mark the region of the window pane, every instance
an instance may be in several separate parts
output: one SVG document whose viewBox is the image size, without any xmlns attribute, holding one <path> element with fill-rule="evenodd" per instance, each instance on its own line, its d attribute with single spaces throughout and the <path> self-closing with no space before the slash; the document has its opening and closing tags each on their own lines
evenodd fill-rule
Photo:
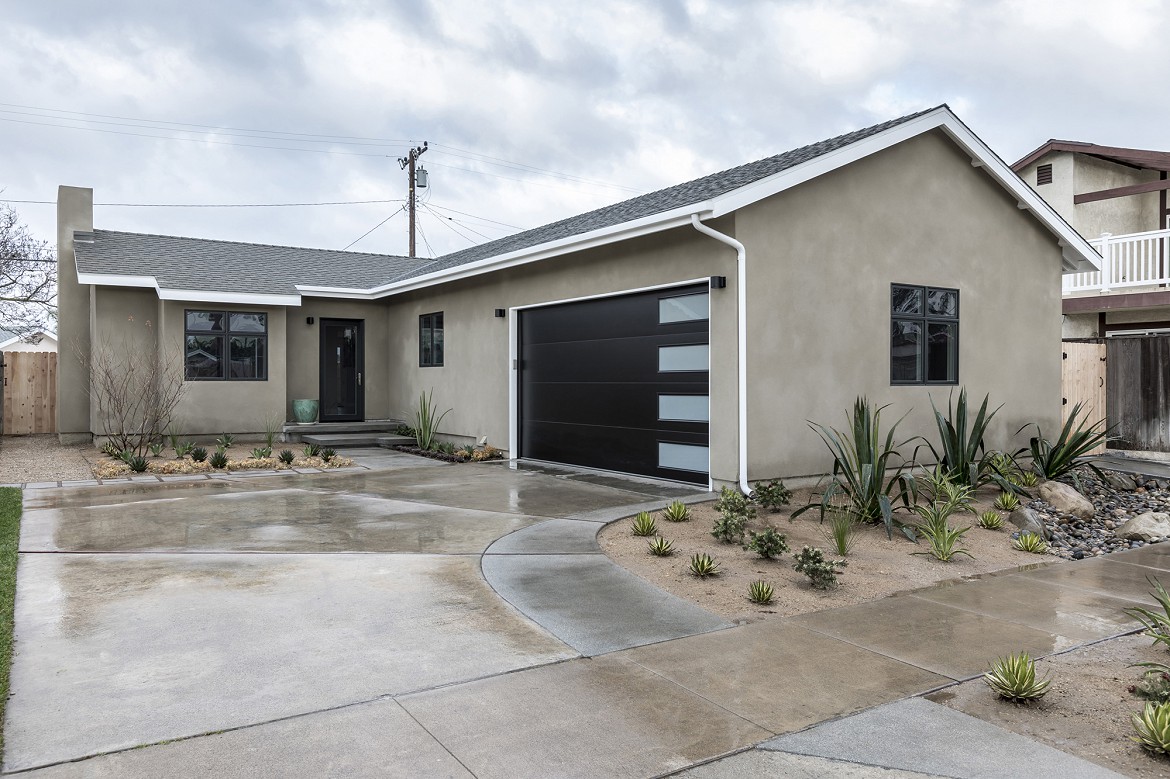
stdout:
<svg viewBox="0 0 1170 779">
<path fill-rule="evenodd" d="M 188 311 L 186 314 L 186 329 L 189 331 L 204 331 L 223 332 L 224 328 L 224 312 L 210 312 Z"/>
<path fill-rule="evenodd" d="M 266 332 L 266 314 L 262 313 L 230 313 L 229 318 L 229 330 L 233 332 Z"/>
<path fill-rule="evenodd" d="M 664 298 L 659 300 L 659 324 L 686 321 L 705 320 L 709 318 L 709 294 L 704 293 Z"/>
<path fill-rule="evenodd" d="M 892 290 L 892 311 L 895 315 L 904 314 L 920 314 L 922 310 L 922 289 L 917 287 L 902 287 L 894 286 Z"/>
<path fill-rule="evenodd" d="M 441 314 L 439 318 L 439 323 L 432 332 L 432 348 L 433 364 L 436 366 L 442 366 L 444 362 L 444 333 L 441 322 Z"/>
<path fill-rule="evenodd" d="M 688 445 L 658 442 L 658 463 L 659 467 L 703 473 L 708 473 L 709 451 L 707 446 Z"/>
<path fill-rule="evenodd" d="M 420 365 L 424 366 L 431 365 L 431 348 L 432 332 L 430 326 L 430 316 L 420 317 L 419 349 L 419 357 Z"/>
<path fill-rule="evenodd" d="M 658 397 L 659 404 L 658 419 L 663 420 L 709 422 L 709 397 L 705 395 L 664 395 Z"/>
<path fill-rule="evenodd" d="M 251 336 L 234 336 L 229 339 L 229 360 L 230 370 L 229 377 L 235 379 L 261 379 L 265 378 L 266 338 Z"/>
<path fill-rule="evenodd" d="M 922 382 L 922 362 L 921 323 L 909 321 L 892 320 L 891 360 L 891 381 L 896 383 L 903 382 Z"/>
<path fill-rule="evenodd" d="M 659 347 L 659 372 L 688 371 L 708 371 L 708 345 L 704 345 L 666 346 Z"/>
<path fill-rule="evenodd" d="M 188 335 L 186 339 L 185 358 L 185 374 L 188 379 L 223 378 L 223 363 L 222 358 L 223 338 L 219 336 L 210 336 Z"/>
<path fill-rule="evenodd" d="M 927 381 L 936 382 L 957 382 L 957 368 L 958 356 L 957 331 L 958 327 L 956 323 L 929 323 L 927 345 Z"/>
<path fill-rule="evenodd" d="M 938 316 L 952 318 L 958 318 L 958 296 L 957 291 L 936 289 L 929 289 L 927 293 L 927 312 L 929 316 Z"/>
</svg>

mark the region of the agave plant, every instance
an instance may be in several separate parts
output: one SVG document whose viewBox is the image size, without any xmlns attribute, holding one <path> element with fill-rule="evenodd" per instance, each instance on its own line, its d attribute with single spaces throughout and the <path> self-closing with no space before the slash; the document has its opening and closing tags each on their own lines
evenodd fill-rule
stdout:
<svg viewBox="0 0 1170 779">
<path fill-rule="evenodd" d="M 1078 464 L 1078 459 L 1091 452 L 1108 439 L 1104 420 L 1088 425 L 1088 412 L 1081 403 L 1077 403 L 1066 420 L 1056 441 L 1052 442 L 1045 438 L 1039 425 L 1035 425 L 1037 435 L 1030 438 L 1029 443 L 1033 466 L 1039 475 L 1047 479 L 1055 479 L 1070 473 Z M 1087 464 L 1099 477 L 1104 478 L 1103 474 L 1094 464 Z M 1031 425 L 1024 425 L 1018 433 Z M 1083 411 L 1084 417 L 1078 419 Z"/>
<path fill-rule="evenodd" d="M 995 508 L 1004 511 L 1014 511 L 1020 504 L 1018 496 L 1013 492 L 1004 491 L 999 494 L 993 504 Z"/>
<path fill-rule="evenodd" d="M 164 447 L 163 443 L 159 442 L 149 444 L 149 449 L 153 457 L 160 457 Z"/>
<path fill-rule="evenodd" d="M 147 469 L 147 462 L 145 458 L 140 455 L 132 455 L 126 459 L 126 464 L 128 465 L 132 472 L 139 473 L 145 472 Z"/>
<path fill-rule="evenodd" d="M 1051 678 L 1038 680 L 1036 676 L 1035 661 L 1025 652 L 1021 652 L 1017 655 L 1010 655 L 997 659 L 991 666 L 990 670 L 983 677 L 991 689 L 1007 700 L 1015 702 L 1024 702 L 1042 697 L 1051 685 Z"/>
<path fill-rule="evenodd" d="M 234 435 L 225 432 L 215 440 L 218 447 L 226 450 L 232 446 L 234 442 Z"/>
<path fill-rule="evenodd" d="M 691 558 L 689 566 L 689 570 L 692 575 L 701 578 L 718 575 L 720 572 L 719 566 L 709 554 L 705 553 L 696 553 Z"/>
<path fill-rule="evenodd" d="M 227 467 L 228 461 L 226 453 L 223 449 L 219 449 L 209 456 L 209 463 L 213 468 L 222 469 Z"/>
<path fill-rule="evenodd" d="M 1170 703 L 1155 703 L 1151 701 L 1146 703 L 1141 714 L 1131 714 L 1132 723 L 1136 733 L 1131 739 L 1149 751 L 1163 755 L 1170 754 Z"/>
<path fill-rule="evenodd" d="M 1144 628 L 1143 634 L 1152 638 L 1155 644 L 1162 643 L 1170 648 L 1170 595 L 1157 578 L 1147 576 L 1147 581 L 1154 589 L 1150 594 L 1158 603 L 1161 607 L 1161 613 L 1142 607 L 1135 607 L 1124 609 L 1125 613 L 1140 622 Z"/>
<path fill-rule="evenodd" d="M 659 536 L 648 542 L 648 547 L 649 553 L 655 556 L 665 557 L 673 555 L 674 552 L 673 543 Z"/>
<path fill-rule="evenodd" d="M 304 446 L 303 453 L 307 458 L 319 456 L 321 449 L 318 444 L 309 443 Z"/>
<path fill-rule="evenodd" d="M 208 456 L 207 448 L 202 447 L 194 447 L 189 454 L 194 462 L 202 462 L 206 460 Z"/>
<path fill-rule="evenodd" d="M 320 456 L 323 462 L 328 463 L 332 461 L 336 456 L 336 451 L 332 448 L 325 448 L 320 451 Z M 271 453 L 271 449 L 267 449 L 269 456 Z"/>
<path fill-rule="evenodd" d="M 894 423 L 883 438 L 881 434 L 881 414 L 885 406 L 873 410 L 865 397 L 857 397 L 854 405 L 848 435 L 834 428 L 810 422 L 810 427 L 821 437 L 834 459 L 831 480 L 818 503 L 812 502 L 794 512 L 793 517 L 819 505 L 822 521 L 835 496 L 842 495 L 847 501 L 850 512 L 862 522 L 883 523 L 891 539 L 894 523 L 894 504 L 900 500 L 907 509 L 916 497 L 915 481 L 909 471 L 910 463 L 902 460 L 897 448 L 910 442 L 895 443 L 895 431 L 901 419 Z M 901 462 L 893 468 L 895 458 Z"/>
<path fill-rule="evenodd" d="M 1048 550 L 1048 545 L 1042 536 L 1031 532 L 1021 532 L 1017 538 L 1013 541 L 1012 546 L 1015 550 L 1038 554 L 1045 554 Z"/>
<path fill-rule="evenodd" d="M 671 522 L 682 522 L 690 519 L 690 510 L 688 506 L 680 501 L 674 500 L 662 511 L 662 515 L 665 520 Z"/>
<path fill-rule="evenodd" d="M 753 582 L 749 585 L 748 596 L 753 603 L 764 605 L 768 604 L 773 600 L 774 594 L 774 588 L 762 580 Z"/>
<path fill-rule="evenodd" d="M 1004 524 L 1004 520 L 1001 514 L 994 510 L 989 510 L 982 513 L 979 518 L 979 526 L 986 529 L 993 530 L 998 530 L 1003 528 Z"/>
<path fill-rule="evenodd" d="M 287 465 L 291 465 L 295 459 L 295 454 L 291 450 L 285 449 L 279 453 L 278 457 L 281 462 Z"/>
<path fill-rule="evenodd" d="M 973 558 L 970 552 L 957 546 L 970 527 L 955 528 L 949 525 L 948 520 L 944 517 L 940 519 L 924 522 L 919 526 L 919 530 L 929 543 L 928 550 L 915 552 L 911 554 L 928 554 L 943 562 L 949 562 L 957 555 L 961 554 Z"/>
<path fill-rule="evenodd" d="M 987 409 L 989 396 L 985 395 L 983 402 L 973 418 L 969 420 L 967 393 L 963 387 L 956 403 L 952 404 L 952 398 L 948 397 L 947 417 L 940 413 L 931 397 L 931 404 L 939 434 L 940 444 L 937 450 L 932 443 L 927 443 L 935 459 L 944 466 L 947 476 L 955 483 L 975 488 L 990 481 L 1004 482 L 1004 477 L 998 466 L 997 453 L 985 451 L 984 438 L 988 425 L 1000 407 L 988 413 Z"/>
<path fill-rule="evenodd" d="M 657 531 L 657 526 L 654 517 L 648 512 L 643 511 L 637 514 L 631 522 L 631 532 L 633 536 L 647 537 L 655 535 Z"/>
<path fill-rule="evenodd" d="M 1037 486 L 1039 482 L 1039 476 L 1033 471 L 1022 471 L 1013 479 L 1014 483 L 1020 487 L 1029 488 Z"/>
</svg>

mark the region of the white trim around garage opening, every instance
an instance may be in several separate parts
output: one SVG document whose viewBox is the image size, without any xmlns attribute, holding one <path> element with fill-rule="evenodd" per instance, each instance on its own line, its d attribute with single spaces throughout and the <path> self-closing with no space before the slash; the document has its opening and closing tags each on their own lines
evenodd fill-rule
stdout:
<svg viewBox="0 0 1170 779">
<path fill-rule="evenodd" d="M 508 309 L 509 353 L 509 453 L 512 461 L 517 461 L 519 434 L 518 392 L 519 328 L 519 313 L 526 310 L 657 291 L 704 284 L 710 285 L 710 276 L 598 294 L 574 297 L 512 307 Z M 709 420 L 708 425 L 708 491 L 713 488 L 710 438 L 711 424 Z M 711 386 L 710 347 L 708 353 L 708 394 Z M 709 312 L 708 321 L 708 345 L 711 340 L 711 318 Z"/>
</svg>

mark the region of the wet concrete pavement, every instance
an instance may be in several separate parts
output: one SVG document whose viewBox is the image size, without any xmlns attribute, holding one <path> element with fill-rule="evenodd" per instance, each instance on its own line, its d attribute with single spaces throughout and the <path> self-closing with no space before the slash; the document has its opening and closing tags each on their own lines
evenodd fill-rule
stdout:
<svg viewBox="0 0 1170 779">
<path fill-rule="evenodd" d="M 492 464 L 406 468 L 399 459 L 390 467 L 353 473 L 27 491 L 20 557 L 15 654 L 3 768 L 41 777 L 120 776 L 654 776 L 692 767 L 693 776 L 908 776 L 943 773 L 913 760 L 861 754 L 839 762 L 831 730 L 817 743 L 815 726 L 798 749 L 775 737 L 924 693 L 983 672 L 989 659 L 1024 648 L 1041 655 L 1135 629 L 1121 608 L 1148 599 L 1146 576 L 1170 571 L 1170 550 L 1152 546 L 1100 560 L 1032 566 L 847 608 L 735 627 L 614 567 L 596 546 L 595 533 L 605 522 L 678 497 L 703 499 L 686 488 L 569 470 Z M 978 775 L 1014 775 L 1004 756 L 1096 776 L 1095 766 L 1065 756 L 1054 763 L 1038 744 L 1008 740 L 1013 751 L 989 751 Z M 909 736 L 929 728 L 917 707 L 902 707 L 883 720 Z M 950 737 L 976 746 L 999 736 L 962 719 Z"/>
</svg>

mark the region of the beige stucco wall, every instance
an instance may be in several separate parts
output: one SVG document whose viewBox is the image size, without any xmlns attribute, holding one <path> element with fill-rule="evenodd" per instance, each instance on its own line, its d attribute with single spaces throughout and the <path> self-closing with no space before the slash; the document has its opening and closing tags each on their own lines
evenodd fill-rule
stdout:
<svg viewBox="0 0 1170 779">
<path fill-rule="evenodd" d="M 175 429 L 187 435 L 211 436 L 226 432 L 246 436 L 263 432 L 269 416 L 285 419 L 286 397 L 286 309 L 279 307 L 261 307 L 236 304 L 213 304 L 155 300 L 159 324 L 160 357 L 182 369 L 184 337 L 184 315 L 186 310 L 220 310 L 238 312 L 265 312 L 268 316 L 268 379 L 264 381 L 189 381 L 184 383 L 184 394 L 175 414 Z"/>
<path fill-rule="evenodd" d="M 388 326 L 388 304 L 383 301 L 371 302 L 305 298 L 301 307 L 288 309 L 287 335 L 288 352 L 286 418 L 292 419 L 291 405 L 293 400 L 303 398 L 320 399 L 319 360 L 321 318 L 362 320 L 364 324 L 364 338 L 365 368 L 363 379 L 366 419 L 386 419 L 398 416 L 398 409 L 391 408 L 390 395 L 389 361 L 386 357 L 390 350 Z M 310 325 L 305 322 L 309 316 L 314 317 L 314 324 Z"/>
<path fill-rule="evenodd" d="M 711 446 L 714 478 L 732 481 L 736 478 L 736 447 L 735 252 L 689 227 L 453 283 L 390 299 L 388 363 L 390 412 L 408 417 L 421 392 L 433 389 L 435 406 L 452 409 L 440 430 L 450 436 L 487 437 L 490 443 L 506 449 L 509 435 L 509 319 L 494 317 L 493 310 L 606 294 L 721 275 L 727 276 L 728 288 L 714 291 L 711 298 L 711 414 Z M 418 367 L 418 316 L 439 311 L 444 312 L 445 366 L 423 368 Z M 716 222 L 717 229 L 733 231 L 731 218 Z"/>
<path fill-rule="evenodd" d="M 749 357 L 750 478 L 824 473 L 832 463 L 806 419 L 841 427 L 856 395 L 865 395 L 876 404 L 891 404 L 883 419 L 887 425 L 909 411 L 898 436 L 935 435 L 929 397 L 945 408 L 950 387 L 890 386 L 890 284 L 896 282 L 960 289 L 960 382 L 978 402 L 988 392 L 994 406 L 1002 403 L 987 444 L 1004 448 L 1022 424 L 1040 420 L 1048 431 L 1060 419 L 1060 252 L 1054 238 L 944 136 L 932 133 L 912 140 L 740 211 L 736 220 L 738 236 L 749 252 L 749 330 L 753 335 Z"/>
<path fill-rule="evenodd" d="M 156 296 L 153 290 L 132 288 L 89 286 L 90 300 L 89 315 L 89 328 L 93 335 L 90 345 L 90 355 L 96 371 L 101 372 L 111 368 L 116 374 L 125 374 L 133 364 L 152 363 L 156 358 L 158 327 L 157 329 Z M 100 381 L 89 401 L 89 429 L 98 436 L 107 433 L 107 425 L 99 410 L 99 395 L 101 391 Z"/>
<path fill-rule="evenodd" d="M 1083 313 L 1079 314 L 1068 314 L 1063 317 L 1062 328 L 1062 338 L 1083 338 L 1099 336 L 1099 316 L 1095 313 Z"/>
<path fill-rule="evenodd" d="M 90 424 L 87 359 L 90 339 L 89 287 L 78 284 L 73 242 L 74 230 L 89 231 L 93 230 L 93 190 L 88 188 L 60 186 L 58 192 L 57 253 L 58 270 L 57 291 L 58 315 L 57 334 L 59 342 L 57 420 L 59 435 L 63 442 L 89 440 Z"/>
<path fill-rule="evenodd" d="M 1159 229 L 1160 196 L 1157 192 L 1113 198 L 1074 205 L 1075 195 L 1158 180 L 1157 171 L 1141 170 L 1081 154 L 1061 151 L 1049 153 L 1021 171 L 1020 176 L 1081 234 L 1090 240 L 1098 238 L 1103 232 L 1119 235 Z M 1036 185 L 1036 169 L 1042 164 L 1051 164 L 1053 168 L 1053 182 L 1045 185 Z"/>
</svg>

